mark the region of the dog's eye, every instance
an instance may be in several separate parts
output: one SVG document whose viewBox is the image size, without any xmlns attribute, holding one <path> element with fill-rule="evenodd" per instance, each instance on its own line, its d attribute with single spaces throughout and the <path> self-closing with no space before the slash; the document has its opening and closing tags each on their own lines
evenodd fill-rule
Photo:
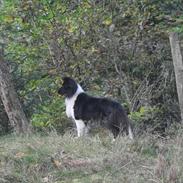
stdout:
<svg viewBox="0 0 183 183">
<path fill-rule="evenodd" d="M 66 89 L 71 89 L 71 86 L 67 86 Z"/>
</svg>

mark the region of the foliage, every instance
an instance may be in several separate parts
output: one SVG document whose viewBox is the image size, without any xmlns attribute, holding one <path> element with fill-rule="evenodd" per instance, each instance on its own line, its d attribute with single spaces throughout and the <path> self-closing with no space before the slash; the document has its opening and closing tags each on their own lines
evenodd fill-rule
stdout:
<svg viewBox="0 0 183 183">
<path fill-rule="evenodd" d="M 64 112 L 64 100 L 57 97 L 57 90 L 61 83 L 61 76 L 68 75 L 73 77 L 83 84 L 85 88 L 95 94 L 114 98 L 122 103 L 126 103 L 130 114 L 135 118 L 135 124 L 141 124 L 145 121 L 153 121 L 155 125 L 163 122 L 164 126 L 168 126 L 172 123 L 180 120 L 176 94 L 175 81 L 168 37 L 168 32 L 174 30 L 182 33 L 182 15 L 183 3 L 179 0 L 166 0 L 166 2 L 149 0 L 133 1 L 126 0 L 110 1 L 106 0 L 100 1 L 95 0 L 91 1 L 87 0 L 79 1 L 74 0 L 64 1 L 40 0 L 41 1 L 2 0 L 0 4 L 0 43 L 4 45 L 5 53 L 5 59 L 8 63 L 19 95 L 27 115 L 32 123 L 36 127 L 57 127 L 60 125 L 63 130 L 66 125 L 67 127 Z M 146 111 L 141 115 L 143 109 L 151 109 Z"/>
</svg>

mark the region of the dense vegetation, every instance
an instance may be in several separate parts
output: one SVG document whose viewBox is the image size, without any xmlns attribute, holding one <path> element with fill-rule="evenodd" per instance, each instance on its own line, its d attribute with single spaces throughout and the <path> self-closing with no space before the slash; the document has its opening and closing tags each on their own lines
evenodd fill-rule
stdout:
<svg viewBox="0 0 183 183">
<path fill-rule="evenodd" d="M 94 94 L 115 98 L 123 104 L 128 112 L 129 116 L 134 122 L 138 129 L 154 130 L 163 131 L 172 124 L 180 121 L 180 117 L 177 99 L 174 74 L 168 36 L 169 31 L 174 31 L 183 32 L 182 17 L 183 4 L 181 0 L 169 0 L 163 1 L 141 0 L 137 1 L 129 0 L 123 0 L 79 1 L 75 0 L 63 1 L 42 0 L 38 1 L 2 0 L 0 4 L 0 44 L 4 47 L 5 53 L 5 60 L 8 64 L 19 96 L 27 116 L 34 127 L 39 130 L 55 128 L 62 133 L 69 124 L 65 118 L 64 109 L 64 100 L 57 95 L 57 89 L 61 83 L 61 76 L 71 76 L 77 79 L 86 90 Z M 0 133 L 4 134 L 12 131 L 1 103 L 0 108 Z"/>
</svg>

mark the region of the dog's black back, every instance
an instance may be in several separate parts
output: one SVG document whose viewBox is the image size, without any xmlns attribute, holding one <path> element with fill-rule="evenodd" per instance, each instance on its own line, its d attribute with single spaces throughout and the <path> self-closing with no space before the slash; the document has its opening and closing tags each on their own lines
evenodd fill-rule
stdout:
<svg viewBox="0 0 183 183">
<path fill-rule="evenodd" d="M 78 120 L 81 119 L 85 121 L 98 121 L 104 125 L 106 127 L 111 130 L 113 134 L 115 137 L 121 132 L 126 132 L 128 135 L 128 119 L 126 114 L 122 106 L 118 103 L 114 101 L 104 98 L 98 98 L 90 96 L 85 93 L 80 93 L 82 94 L 79 94 L 75 102 L 74 109 L 75 118 Z"/>
</svg>

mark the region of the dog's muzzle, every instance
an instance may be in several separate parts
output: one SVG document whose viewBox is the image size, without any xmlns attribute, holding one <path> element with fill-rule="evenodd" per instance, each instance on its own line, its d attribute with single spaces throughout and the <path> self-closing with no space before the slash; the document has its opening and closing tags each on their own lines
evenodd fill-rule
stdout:
<svg viewBox="0 0 183 183">
<path fill-rule="evenodd" d="M 58 90 L 58 94 L 63 95 L 64 95 L 64 90 L 65 89 L 61 88 Z"/>
</svg>

